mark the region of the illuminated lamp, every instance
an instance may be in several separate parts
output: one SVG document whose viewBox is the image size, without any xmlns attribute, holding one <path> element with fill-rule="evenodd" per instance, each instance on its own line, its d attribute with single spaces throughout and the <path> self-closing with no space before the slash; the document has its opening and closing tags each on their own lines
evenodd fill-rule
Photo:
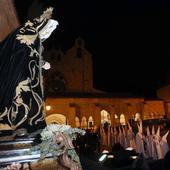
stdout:
<svg viewBox="0 0 170 170">
<path fill-rule="evenodd" d="M 49 105 L 47 105 L 46 108 L 47 111 L 51 110 L 51 106 Z"/>
</svg>

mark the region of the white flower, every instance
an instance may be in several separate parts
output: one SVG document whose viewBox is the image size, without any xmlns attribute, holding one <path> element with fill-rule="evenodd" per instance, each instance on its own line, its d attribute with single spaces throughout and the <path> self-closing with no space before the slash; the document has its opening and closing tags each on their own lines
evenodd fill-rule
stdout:
<svg viewBox="0 0 170 170">
<path fill-rule="evenodd" d="M 50 138 L 52 138 L 52 137 L 54 134 L 52 132 L 48 131 L 42 131 L 41 136 L 42 140 L 46 140 Z"/>
<path fill-rule="evenodd" d="M 55 134 L 59 132 L 71 135 L 78 133 L 82 135 L 86 134 L 85 133 L 85 131 L 77 128 L 71 128 L 71 126 L 69 125 L 65 125 L 53 124 L 49 124 L 51 125 L 47 125 L 47 127 L 43 130 L 41 134 L 41 138 L 42 140 L 46 140 L 51 139 L 54 135 Z"/>
<path fill-rule="evenodd" d="M 48 125 L 46 128 L 48 131 L 57 132 L 57 131 L 62 132 L 66 131 L 72 127 L 68 125 L 62 125 L 54 124 L 50 124 L 52 125 Z"/>
</svg>

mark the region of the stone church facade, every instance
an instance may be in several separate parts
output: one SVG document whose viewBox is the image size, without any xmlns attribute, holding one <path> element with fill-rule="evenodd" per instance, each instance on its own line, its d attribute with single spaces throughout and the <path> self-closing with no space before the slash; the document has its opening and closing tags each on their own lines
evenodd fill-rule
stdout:
<svg viewBox="0 0 170 170">
<path fill-rule="evenodd" d="M 139 97 L 116 95 L 107 93 L 93 88 L 93 66 L 91 54 L 87 50 L 85 47 L 85 42 L 81 38 L 75 39 L 75 43 L 72 48 L 68 49 L 65 54 L 61 49 L 57 50 L 54 48 L 44 54 L 44 58 L 51 63 L 51 69 L 45 73 L 45 92 L 47 97 L 45 101 L 46 107 L 46 119 L 47 123 L 60 123 L 69 124 L 74 127 L 89 128 L 97 128 L 102 124 L 106 122 L 110 123 L 113 127 L 115 125 L 126 124 L 127 121 L 132 120 L 137 120 L 141 119 L 145 120 L 150 119 L 161 119 L 170 114 L 165 107 L 165 103 L 163 99 L 159 99 L 147 100 L 143 98 Z"/>
<path fill-rule="evenodd" d="M 165 100 L 164 101 L 165 112 L 168 119 L 170 120 L 170 84 L 166 85 L 162 87 L 157 90 L 157 94 L 158 98 L 163 99 L 161 100 Z"/>
</svg>

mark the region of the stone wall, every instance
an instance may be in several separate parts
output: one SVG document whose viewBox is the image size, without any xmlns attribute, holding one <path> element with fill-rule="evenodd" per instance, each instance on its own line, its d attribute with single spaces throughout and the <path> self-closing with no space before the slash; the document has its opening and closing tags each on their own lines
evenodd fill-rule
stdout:
<svg viewBox="0 0 170 170">
<path fill-rule="evenodd" d="M 75 127 L 75 117 L 79 117 L 80 122 L 83 117 L 85 117 L 87 121 L 87 123 L 90 116 L 93 118 L 94 124 L 96 127 L 100 126 L 101 122 L 101 111 L 103 110 L 107 111 L 110 116 L 112 126 L 116 123 L 116 124 L 120 124 L 119 123 L 115 117 L 115 113 L 117 115 L 119 120 L 120 115 L 124 113 L 126 120 L 134 118 L 135 114 L 135 113 L 139 112 L 142 114 L 140 111 L 141 106 L 143 102 L 143 98 L 134 98 L 130 99 L 122 98 L 109 98 L 105 97 L 101 98 L 94 98 L 96 97 L 90 98 L 69 97 L 64 97 L 66 98 L 47 98 L 46 101 L 46 105 L 51 106 L 51 109 L 46 111 L 46 116 L 48 117 L 49 115 L 56 114 L 61 114 L 65 116 L 68 120 L 69 124 Z M 135 106 L 136 107 L 131 107 L 130 111 L 127 103 L 131 103 L 130 104 Z"/>
<path fill-rule="evenodd" d="M 50 50 L 46 53 L 44 54 L 44 58 L 51 63 L 51 68 L 47 73 L 45 77 L 46 81 L 48 85 L 46 89 L 48 92 L 51 87 L 51 91 L 58 88 L 59 91 L 61 87 L 61 92 L 65 87 L 65 92 L 94 92 L 98 91 L 93 88 L 93 66 L 91 54 L 85 49 L 84 45 L 84 41 L 80 38 L 76 39 L 75 43 L 65 54 L 62 50 L 58 50 L 54 48 Z M 81 43 L 81 45 L 78 44 L 79 40 Z"/>
<path fill-rule="evenodd" d="M 143 111 L 144 115 L 143 115 L 144 117 L 142 118 L 147 119 L 156 119 L 163 118 L 165 115 L 165 108 L 164 101 L 162 100 L 152 100 L 148 101 L 145 101 Z"/>
<path fill-rule="evenodd" d="M 142 120 L 154 119 L 160 119 L 162 118 L 170 112 L 170 104 L 166 107 L 168 107 L 168 113 L 166 110 L 164 101 L 160 100 L 152 100 L 146 101 L 145 102 L 143 98 L 114 98 L 105 97 L 101 98 L 101 97 L 97 98 L 93 97 L 89 98 L 69 97 L 60 98 L 56 97 L 58 98 L 47 98 L 46 103 L 46 105 L 50 105 L 51 109 L 47 111 L 45 112 L 47 112 L 46 116 L 48 117 L 49 115 L 56 114 L 61 114 L 65 116 L 68 121 L 68 123 L 74 127 L 75 127 L 75 117 L 78 117 L 81 123 L 82 118 L 85 117 L 88 123 L 88 120 L 91 115 L 92 117 L 94 122 L 94 126 L 98 127 L 101 123 L 101 111 L 103 110 L 107 112 L 108 112 L 112 126 L 115 125 L 120 125 L 120 115 L 124 114 L 126 122 L 130 119 L 135 119 L 136 113 L 140 114 L 139 115 Z"/>
</svg>

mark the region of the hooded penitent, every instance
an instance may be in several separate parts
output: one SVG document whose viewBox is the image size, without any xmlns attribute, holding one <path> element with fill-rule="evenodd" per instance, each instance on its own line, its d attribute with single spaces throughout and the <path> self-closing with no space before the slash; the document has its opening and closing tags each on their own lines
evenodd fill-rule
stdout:
<svg viewBox="0 0 170 170">
<path fill-rule="evenodd" d="M 119 142 L 118 135 L 118 133 L 116 127 L 114 125 L 114 142 L 115 144 Z"/>
<path fill-rule="evenodd" d="M 160 130 L 160 126 L 158 126 L 157 132 L 155 136 L 155 140 L 157 152 L 158 159 L 163 159 L 162 151 L 161 146 L 161 141 Z"/>
<path fill-rule="evenodd" d="M 157 152 L 155 140 L 155 129 L 153 125 L 152 127 L 152 139 L 151 146 L 152 150 L 151 148 L 152 152 L 152 159 L 157 160 L 158 156 L 157 157 Z"/>
<path fill-rule="evenodd" d="M 129 142 L 129 146 L 133 148 L 134 149 L 136 149 L 135 137 L 135 133 L 134 135 L 132 128 L 128 122 L 128 129 L 127 134 L 127 138 Z"/>
<path fill-rule="evenodd" d="M 119 137 L 119 142 L 124 149 L 125 149 L 125 137 L 122 131 L 122 129 L 119 125 L 119 132 L 118 139 Z"/>
<path fill-rule="evenodd" d="M 146 132 L 147 132 L 146 137 L 146 156 L 147 158 L 151 158 L 152 156 L 152 137 L 150 133 L 149 127 L 147 125 Z"/>
<path fill-rule="evenodd" d="M 138 153 L 142 153 L 145 158 L 146 156 L 144 148 L 144 141 L 143 137 L 144 139 L 143 132 L 142 121 L 140 121 L 140 125 L 138 125 L 138 133 L 136 135 L 136 152 Z"/>
<path fill-rule="evenodd" d="M 161 139 L 161 147 L 162 153 L 163 159 L 169 150 L 169 147 L 167 141 L 167 137 L 169 133 L 169 131 L 167 131 L 163 137 Z"/>
<path fill-rule="evenodd" d="M 39 18 L 36 18 L 32 21 L 28 21 L 22 26 L 8 35 L 8 37 L 1 43 L 0 50 L 0 124 L 7 124 L 14 130 L 17 128 L 24 127 L 26 126 L 29 130 L 33 129 L 44 128 L 46 124 L 44 120 L 44 103 L 43 88 L 42 65 L 42 45 L 39 36 L 38 32 L 45 26 L 47 22 L 51 17 L 52 12 L 52 8 L 48 8 Z"/>
</svg>

